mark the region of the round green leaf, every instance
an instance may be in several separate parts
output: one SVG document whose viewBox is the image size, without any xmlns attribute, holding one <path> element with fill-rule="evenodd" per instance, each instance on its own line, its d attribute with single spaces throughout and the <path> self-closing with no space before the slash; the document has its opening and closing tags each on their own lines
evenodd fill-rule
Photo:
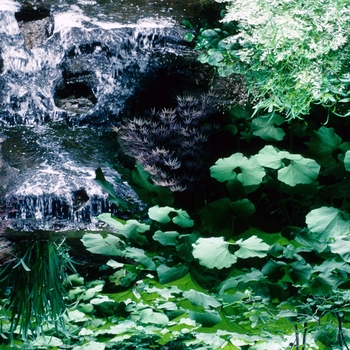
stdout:
<svg viewBox="0 0 350 350">
<path fill-rule="evenodd" d="M 121 239 L 116 236 L 109 234 L 108 233 L 105 237 L 98 233 L 86 233 L 81 240 L 88 251 L 97 254 L 116 256 L 123 256 L 123 252 L 119 249 L 124 247 L 124 243 Z"/>
<path fill-rule="evenodd" d="M 259 185 L 262 181 L 262 179 L 265 175 L 265 170 L 254 157 L 249 159 L 241 153 L 236 153 L 227 158 L 222 158 L 217 161 L 214 166 L 210 167 L 211 176 L 221 182 L 238 179 L 244 186 L 248 186 Z"/>
<path fill-rule="evenodd" d="M 199 260 L 200 264 L 209 268 L 216 268 L 220 269 L 224 268 L 228 268 L 232 265 L 237 262 L 237 257 L 230 253 L 228 248 L 229 248 L 230 243 L 224 241 L 223 237 L 212 237 L 210 238 L 199 238 L 196 243 L 193 244 L 193 256 Z"/>
<path fill-rule="evenodd" d="M 338 237 L 348 235 L 350 231 L 350 215 L 336 208 L 330 207 L 323 207 L 316 209 L 312 210 L 306 217 L 306 223 L 309 229 L 312 233 L 313 238 L 318 240 L 320 242 L 328 242 Z"/>
</svg>

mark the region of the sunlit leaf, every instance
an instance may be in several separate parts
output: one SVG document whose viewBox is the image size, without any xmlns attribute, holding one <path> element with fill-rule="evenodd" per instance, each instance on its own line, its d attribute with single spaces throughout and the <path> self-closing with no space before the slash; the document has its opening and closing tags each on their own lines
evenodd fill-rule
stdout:
<svg viewBox="0 0 350 350">
<path fill-rule="evenodd" d="M 283 182 L 290 186 L 294 186 L 298 184 L 309 184 L 316 180 L 319 173 L 320 167 L 315 161 L 311 159 L 305 158 L 299 155 L 292 155 L 285 159 L 291 161 L 289 165 L 279 170 L 278 171 L 278 179 Z"/>
<path fill-rule="evenodd" d="M 262 181 L 262 179 L 265 175 L 265 171 L 258 161 L 253 157 L 249 159 L 241 153 L 235 153 L 229 157 L 220 159 L 210 168 L 211 176 L 221 182 L 237 179 L 239 181 L 245 186 L 259 185 Z"/>
<path fill-rule="evenodd" d="M 120 219 L 117 218 L 111 214 L 107 213 L 102 213 L 97 218 L 102 221 L 103 221 L 114 228 L 118 234 L 124 235 L 127 239 L 132 240 L 137 243 L 141 245 L 143 244 L 147 244 L 148 242 L 146 237 L 141 235 L 140 233 L 144 233 L 150 229 L 150 225 L 132 219 L 122 223 Z"/>
<path fill-rule="evenodd" d="M 224 241 L 223 237 L 213 237 L 209 238 L 199 238 L 196 243 L 193 244 L 193 253 L 194 257 L 198 259 L 201 265 L 203 265 L 209 268 L 216 268 L 220 269 L 229 267 L 237 262 L 237 257 L 230 253 L 229 250 L 230 243 Z"/>
<path fill-rule="evenodd" d="M 146 269 L 151 270 L 155 270 L 156 266 L 153 260 L 144 253 L 146 252 L 142 249 L 137 248 L 133 247 L 127 247 L 124 252 L 124 256 L 132 259 L 144 266 Z"/>
<path fill-rule="evenodd" d="M 123 267 L 125 265 L 122 263 L 120 263 L 112 259 L 111 259 L 105 264 L 113 268 L 114 269 Z"/>
<path fill-rule="evenodd" d="M 305 158 L 298 154 L 292 154 L 286 151 L 280 151 L 272 146 L 266 145 L 255 157 L 262 166 L 274 169 L 278 169 L 278 179 L 290 186 L 295 186 L 298 184 L 309 184 L 316 180 L 320 171 L 320 167 L 315 160 L 311 159 Z"/>
<path fill-rule="evenodd" d="M 122 250 L 124 246 L 124 242 L 119 238 L 113 235 L 109 234 L 103 236 L 98 233 L 86 233 L 81 240 L 88 251 L 97 254 L 116 256 L 123 256 Z"/>
<path fill-rule="evenodd" d="M 33 341 L 32 340 L 31 345 L 40 349 L 41 347 L 41 349 L 50 347 L 50 348 L 55 347 L 59 347 L 63 345 L 63 344 L 62 340 L 58 339 L 58 338 L 51 335 L 52 336 L 47 336 L 43 335 L 38 337 Z"/>
<path fill-rule="evenodd" d="M 216 308 L 221 306 L 221 303 L 216 300 L 217 299 L 213 297 L 204 293 L 196 291 L 191 289 L 190 291 L 183 292 L 183 296 L 188 299 L 191 303 L 198 306 L 202 306 L 207 309 L 208 308 Z"/>
<path fill-rule="evenodd" d="M 253 257 L 259 257 L 261 258 L 266 256 L 268 254 L 266 254 L 270 247 L 269 245 L 265 243 L 259 238 L 255 236 L 253 236 L 245 240 L 241 239 L 237 241 L 236 240 L 236 244 L 240 246 L 239 250 L 233 254 L 238 257 L 244 259 L 248 258 Z"/>
<path fill-rule="evenodd" d="M 157 312 L 155 312 L 151 309 L 147 308 L 149 309 L 146 309 L 139 311 L 140 320 L 142 323 L 146 323 L 162 325 L 166 326 L 169 322 L 169 319 L 165 314 Z"/>
<path fill-rule="evenodd" d="M 130 320 L 126 320 L 123 322 L 121 322 L 117 325 L 111 326 L 105 329 L 99 330 L 97 330 L 95 334 L 97 335 L 104 334 L 121 334 L 125 333 L 132 332 L 133 328 L 134 328 L 137 326 L 135 322 Z"/>
<path fill-rule="evenodd" d="M 176 246 L 178 243 L 177 239 L 179 235 L 179 233 L 175 231 L 168 231 L 162 232 L 164 231 L 157 230 L 154 234 L 152 238 L 156 241 L 160 242 L 163 246 Z"/>
<path fill-rule="evenodd" d="M 350 171 L 350 151 L 346 151 L 344 159 L 344 165 L 346 170 L 349 171 Z"/>
<path fill-rule="evenodd" d="M 312 237 L 320 242 L 329 242 L 334 239 L 340 236 L 344 236 L 350 234 L 350 215 L 336 208 L 330 207 L 323 207 L 316 209 L 312 210 L 306 217 L 306 223 L 309 229 L 312 233 Z"/>
<path fill-rule="evenodd" d="M 194 223 L 190 218 L 186 211 L 185 211 L 181 209 L 175 209 L 171 207 L 166 206 L 164 207 L 160 207 L 157 205 L 152 207 L 148 209 L 148 214 L 151 219 L 161 223 L 168 223 L 171 221 L 183 228 L 190 227 L 192 227 Z M 172 217 L 172 218 L 168 215 L 171 213 L 177 214 Z"/>
<path fill-rule="evenodd" d="M 274 169 L 279 169 L 283 167 L 284 165 L 282 161 L 283 157 L 283 152 L 281 155 L 281 152 L 276 148 L 270 145 L 267 145 L 259 151 L 259 153 L 254 156 L 262 166 Z"/>
<path fill-rule="evenodd" d="M 345 262 L 350 262 L 350 251 L 349 247 L 350 245 L 350 236 L 345 236 L 347 237 L 341 237 L 341 238 L 336 240 L 336 241 L 329 244 L 331 251 L 336 254 L 339 254 Z"/>
</svg>

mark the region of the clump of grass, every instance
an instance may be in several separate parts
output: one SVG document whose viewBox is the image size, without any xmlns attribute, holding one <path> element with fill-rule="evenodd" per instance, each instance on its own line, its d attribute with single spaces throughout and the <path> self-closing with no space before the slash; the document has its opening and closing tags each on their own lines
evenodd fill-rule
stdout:
<svg viewBox="0 0 350 350">
<path fill-rule="evenodd" d="M 1 278 L 0 282 L 2 287 L 7 291 L 7 298 L 3 307 L 5 315 L 3 323 L 9 323 L 9 333 L 12 340 L 14 339 L 14 334 L 18 332 L 25 341 L 31 336 L 36 337 L 43 333 L 44 326 L 53 325 L 57 331 L 65 331 L 64 319 L 64 315 L 66 311 L 66 306 L 64 298 L 65 291 L 63 286 L 67 278 L 66 268 L 74 269 L 73 265 L 63 241 L 59 243 L 50 239 L 42 239 L 35 237 L 34 239 L 22 241 L 13 245 L 12 252 L 13 259 L 8 262 L 0 273 Z"/>
</svg>

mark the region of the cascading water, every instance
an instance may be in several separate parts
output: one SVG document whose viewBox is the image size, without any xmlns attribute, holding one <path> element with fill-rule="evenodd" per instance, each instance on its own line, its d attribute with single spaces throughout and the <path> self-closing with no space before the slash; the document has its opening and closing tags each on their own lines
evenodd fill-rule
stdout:
<svg viewBox="0 0 350 350">
<path fill-rule="evenodd" d="M 121 9 L 112 3 L 103 5 L 104 1 L 46 1 L 23 5 L 21 1 L 3 0 L 0 6 L 0 127 L 0 193 L 2 217 L 9 221 L 13 228 L 24 230 L 42 229 L 63 230 L 74 227 L 86 227 L 92 222 L 94 217 L 103 211 L 113 210 L 101 188 L 94 181 L 96 167 L 112 164 L 117 161 L 115 143 L 110 127 L 118 124 L 121 115 L 130 101 L 138 101 L 137 94 L 143 95 L 146 85 L 150 92 L 149 99 L 154 99 L 154 103 L 160 103 L 163 95 L 151 89 L 166 90 L 174 75 L 172 69 L 181 67 L 183 60 L 193 60 L 191 51 L 183 40 L 184 30 L 177 22 L 161 15 L 173 9 L 169 6 L 158 10 L 158 15 L 149 18 L 149 12 L 143 12 L 130 3 Z M 117 192 L 120 196 L 137 202 L 136 196 L 127 184 L 117 183 Z M 106 178 L 120 177 L 116 172 L 105 167 Z M 157 3 L 145 2 L 150 10 Z M 178 78 L 174 80 L 181 85 L 185 81 Z M 145 108 L 141 103 L 138 110 Z"/>
</svg>

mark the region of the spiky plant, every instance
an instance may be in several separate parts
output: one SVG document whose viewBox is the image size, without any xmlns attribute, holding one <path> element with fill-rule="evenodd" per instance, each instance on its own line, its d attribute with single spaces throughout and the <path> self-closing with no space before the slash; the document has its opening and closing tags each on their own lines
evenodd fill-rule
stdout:
<svg viewBox="0 0 350 350">
<path fill-rule="evenodd" d="M 153 110 L 147 115 L 126 120 L 118 130 L 120 142 L 125 152 L 135 158 L 138 163 L 149 173 L 154 184 L 169 188 L 172 192 L 192 189 L 195 183 L 201 180 L 203 175 L 208 141 L 216 125 L 209 122 L 210 116 L 217 112 L 215 107 L 216 103 L 216 96 L 209 93 L 197 98 L 190 96 L 177 96 L 177 107 L 168 109 L 165 108 L 159 111 Z"/>
<path fill-rule="evenodd" d="M 64 323 L 64 316 L 66 308 L 64 297 L 64 289 L 63 285 L 67 275 L 66 268 L 75 269 L 69 257 L 63 241 L 59 244 L 54 240 L 35 237 L 31 240 L 25 240 L 13 245 L 12 250 L 12 258 L 5 266 L 1 272 L 1 285 L 7 292 L 7 298 L 3 307 L 5 314 L 3 323 L 9 323 L 9 331 L 11 339 L 15 338 L 13 333 L 17 332 L 21 334 L 23 340 L 27 340 L 29 336 L 35 337 L 42 334 L 44 327 L 48 325 L 52 325 L 58 330 L 65 330 Z"/>
</svg>

